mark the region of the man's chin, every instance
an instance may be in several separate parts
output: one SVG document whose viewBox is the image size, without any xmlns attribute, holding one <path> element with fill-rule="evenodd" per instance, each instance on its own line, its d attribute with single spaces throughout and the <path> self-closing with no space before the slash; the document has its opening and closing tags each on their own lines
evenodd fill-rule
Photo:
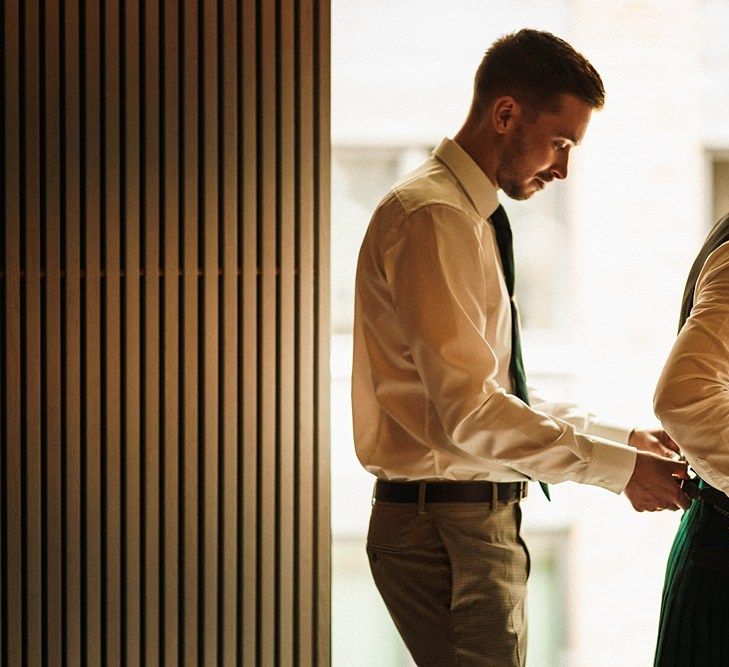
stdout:
<svg viewBox="0 0 729 667">
<path fill-rule="evenodd" d="M 529 199 L 531 197 L 540 189 L 532 184 L 526 186 L 518 185 L 506 186 L 501 188 L 508 197 L 514 200 L 521 201 Z"/>
</svg>

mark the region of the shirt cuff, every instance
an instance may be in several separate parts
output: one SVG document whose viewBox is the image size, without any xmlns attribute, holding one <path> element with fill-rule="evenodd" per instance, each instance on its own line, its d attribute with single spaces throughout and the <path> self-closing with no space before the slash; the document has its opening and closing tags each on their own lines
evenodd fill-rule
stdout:
<svg viewBox="0 0 729 667">
<path fill-rule="evenodd" d="M 589 431 L 590 435 L 595 436 L 603 440 L 607 440 L 625 445 L 629 445 L 629 438 L 632 430 L 606 422 L 595 420 L 590 424 Z"/>
<path fill-rule="evenodd" d="M 635 448 L 597 437 L 583 436 L 592 443 L 592 455 L 586 471 L 583 483 L 599 486 L 618 494 L 622 493 L 632 475 L 638 451 Z"/>
</svg>

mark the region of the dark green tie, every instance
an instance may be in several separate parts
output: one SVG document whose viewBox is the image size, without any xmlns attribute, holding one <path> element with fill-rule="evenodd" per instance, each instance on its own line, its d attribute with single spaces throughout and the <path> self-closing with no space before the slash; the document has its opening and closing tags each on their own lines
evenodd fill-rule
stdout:
<svg viewBox="0 0 729 667">
<path fill-rule="evenodd" d="M 514 293 L 515 271 L 513 252 L 513 240 L 512 233 L 508 218 L 502 205 L 499 205 L 490 218 L 494 228 L 497 243 L 501 259 L 504 277 L 510 299 L 512 331 L 512 343 L 511 347 L 510 372 L 513 388 L 513 394 L 529 405 L 528 391 L 522 357 L 518 316 L 515 302 L 513 297 Z M 548 485 L 540 480 L 540 485 L 546 497 L 550 499 Z"/>
</svg>

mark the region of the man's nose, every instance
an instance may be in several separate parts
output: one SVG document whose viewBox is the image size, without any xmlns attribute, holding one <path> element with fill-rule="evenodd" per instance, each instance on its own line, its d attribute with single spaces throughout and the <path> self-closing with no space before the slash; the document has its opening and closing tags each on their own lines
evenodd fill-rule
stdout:
<svg viewBox="0 0 729 667">
<path fill-rule="evenodd" d="M 568 153 L 564 153 L 562 158 L 555 162 L 550 169 L 550 172 L 553 177 L 559 179 L 566 179 L 568 172 Z"/>
</svg>

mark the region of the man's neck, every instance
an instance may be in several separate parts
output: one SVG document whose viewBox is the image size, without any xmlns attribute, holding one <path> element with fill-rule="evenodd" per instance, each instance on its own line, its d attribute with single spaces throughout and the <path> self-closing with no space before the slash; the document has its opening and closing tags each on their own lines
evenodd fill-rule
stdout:
<svg viewBox="0 0 729 667">
<path fill-rule="evenodd" d="M 496 180 L 496 170 L 498 162 L 498 157 L 494 148 L 495 142 L 490 140 L 485 136 L 485 132 L 479 131 L 479 128 L 474 128 L 467 122 L 458 132 L 454 137 L 454 141 L 469 155 L 494 185 L 498 189 L 498 184 Z"/>
</svg>

